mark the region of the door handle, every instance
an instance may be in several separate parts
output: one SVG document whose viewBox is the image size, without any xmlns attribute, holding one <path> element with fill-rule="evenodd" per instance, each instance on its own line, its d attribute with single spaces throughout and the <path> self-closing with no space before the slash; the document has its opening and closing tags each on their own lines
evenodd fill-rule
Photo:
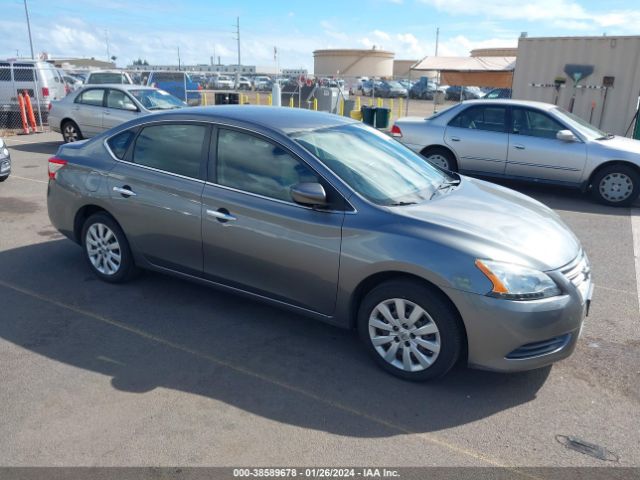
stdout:
<svg viewBox="0 0 640 480">
<path fill-rule="evenodd" d="M 460 140 L 460 138 L 458 137 L 451 137 L 450 140 L 455 142 L 459 142 Z"/>
<path fill-rule="evenodd" d="M 229 211 L 223 208 L 216 210 L 207 209 L 206 212 L 207 215 L 215 218 L 222 223 L 229 221 L 234 221 L 238 218 L 232 215 L 231 215 Z"/>
<path fill-rule="evenodd" d="M 515 144 L 514 147 L 515 149 L 524 150 L 525 148 L 525 146 L 520 144 Z"/>
<path fill-rule="evenodd" d="M 113 191 L 119 193 L 126 198 L 132 196 L 136 196 L 136 193 L 131 190 L 129 186 L 126 185 L 122 187 L 113 187 Z"/>
</svg>

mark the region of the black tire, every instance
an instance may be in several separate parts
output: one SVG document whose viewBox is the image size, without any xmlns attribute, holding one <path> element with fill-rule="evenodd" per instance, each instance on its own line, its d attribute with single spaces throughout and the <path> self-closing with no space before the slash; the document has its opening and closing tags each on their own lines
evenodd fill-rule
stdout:
<svg viewBox="0 0 640 480">
<path fill-rule="evenodd" d="M 9 175 L 5 175 L 7 176 L 0 177 L 0 182 L 2 182 L 6 181 L 9 177 Z"/>
<path fill-rule="evenodd" d="M 70 120 L 65 120 L 61 126 L 61 130 L 64 142 L 65 143 L 69 143 L 80 140 L 84 138 L 78 126 L 74 121 Z"/>
<path fill-rule="evenodd" d="M 392 280 L 383 283 L 369 292 L 362 301 L 359 308 L 357 321 L 358 333 L 366 348 L 380 367 L 397 377 L 413 381 L 425 381 L 443 376 L 455 365 L 462 353 L 464 342 L 464 332 L 459 314 L 441 294 L 429 286 L 416 281 L 406 280 Z M 369 320 L 376 307 L 389 299 L 404 299 L 422 308 L 428 315 L 437 328 L 439 337 L 439 352 L 430 366 L 418 371 L 407 371 L 386 361 L 371 340 Z M 394 343 L 398 345 L 393 355 L 394 361 L 401 362 L 397 355 L 403 358 L 404 348 L 403 344 L 408 346 L 409 342 L 400 340 L 398 336 L 402 335 L 403 331 L 399 331 L 393 342 L 388 343 L 387 353 L 391 350 Z M 412 353 L 411 359 L 417 361 L 417 357 Z M 388 332 L 393 336 L 397 332 Z"/>
<path fill-rule="evenodd" d="M 640 192 L 640 174 L 632 167 L 622 164 L 613 164 L 602 169 L 593 176 L 591 184 L 591 193 L 595 200 L 606 205 L 623 207 L 630 206 L 636 199 Z M 616 193 L 606 188 L 606 183 L 617 185 L 621 190 L 630 189 L 630 194 L 624 198 L 620 197 L 616 200 Z"/>
<path fill-rule="evenodd" d="M 82 229 L 81 240 L 85 258 L 89 266 L 96 276 L 102 280 L 111 283 L 123 283 L 133 278 L 136 274 L 138 270 L 136 267 L 126 236 L 116 221 L 109 215 L 102 212 L 91 215 L 85 222 Z M 106 226 L 114 235 L 119 248 L 111 250 L 119 254 L 120 259 L 118 269 L 112 273 L 101 272 L 91 260 L 89 249 L 91 246 L 87 236 L 90 228 L 95 225 L 97 229 L 100 224 Z M 105 246 L 102 250 L 108 250 Z"/>
<path fill-rule="evenodd" d="M 457 162 L 455 156 L 448 149 L 441 147 L 430 147 L 432 148 L 427 148 L 422 151 L 421 154 L 423 156 L 428 160 L 447 170 L 454 172 L 457 172 L 458 170 Z M 435 161 L 430 159 L 431 156 L 438 156 L 443 158 L 446 162 L 448 166 L 444 166 L 441 162 Z"/>
</svg>

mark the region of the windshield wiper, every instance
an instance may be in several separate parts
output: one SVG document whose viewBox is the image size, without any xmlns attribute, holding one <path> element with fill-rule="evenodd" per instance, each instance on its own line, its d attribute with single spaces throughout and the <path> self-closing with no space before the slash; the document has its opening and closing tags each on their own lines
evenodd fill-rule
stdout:
<svg viewBox="0 0 640 480">
<path fill-rule="evenodd" d="M 388 205 L 391 206 L 404 206 L 413 205 L 417 204 L 417 202 L 409 201 L 402 201 L 394 203 Z"/>
<path fill-rule="evenodd" d="M 461 179 L 455 179 L 453 180 L 443 181 L 434 191 L 430 198 L 431 199 L 440 191 L 448 189 L 458 185 L 461 183 Z"/>
<path fill-rule="evenodd" d="M 596 140 L 604 140 L 611 139 L 615 137 L 615 135 L 611 133 L 606 133 L 605 135 L 600 137 L 596 138 Z"/>
</svg>

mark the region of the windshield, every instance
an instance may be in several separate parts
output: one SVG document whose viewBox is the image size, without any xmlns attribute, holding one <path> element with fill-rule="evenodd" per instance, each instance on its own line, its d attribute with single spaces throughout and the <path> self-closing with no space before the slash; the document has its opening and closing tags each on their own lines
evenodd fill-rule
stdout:
<svg viewBox="0 0 640 480">
<path fill-rule="evenodd" d="M 403 88 L 403 87 L 399 82 L 395 81 L 391 81 L 386 83 L 393 88 Z"/>
<path fill-rule="evenodd" d="M 593 140 L 607 137 L 607 133 L 597 128 L 581 118 L 561 108 L 557 107 L 552 109 L 571 127 L 586 137 L 590 140 Z"/>
<path fill-rule="evenodd" d="M 135 97 L 147 110 L 163 110 L 179 108 L 186 106 L 185 103 L 172 95 L 162 90 L 155 90 L 144 89 L 140 90 L 130 90 L 129 93 Z"/>
<path fill-rule="evenodd" d="M 292 138 L 312 153 L 354 190 L 365 198 L 374 203 L 387 206 L 416 203 L 430 198 L 435 190 L 445 181 L 449 179 L 447 175 L 395 140 L 371 128 L 358 124 L 352 124 L 311 131 L 298 132 L 291 134 Z"/>
</svg>

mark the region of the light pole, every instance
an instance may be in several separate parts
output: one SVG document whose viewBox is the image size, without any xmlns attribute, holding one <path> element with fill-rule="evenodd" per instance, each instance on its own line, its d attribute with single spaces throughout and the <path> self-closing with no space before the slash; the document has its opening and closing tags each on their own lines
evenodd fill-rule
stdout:
<svg viewBox="0 0 640 480">
<path fill-rule="evenodd" d="M 31 58 L 35 60 L 34 50 L 33 46 L 31 30 L 30 23 L 29 10 L 28 12 L 27 0 L 24 0 L 24 4 L 26 17 L 30 47 L 31 54 Z"/>
</svg>

